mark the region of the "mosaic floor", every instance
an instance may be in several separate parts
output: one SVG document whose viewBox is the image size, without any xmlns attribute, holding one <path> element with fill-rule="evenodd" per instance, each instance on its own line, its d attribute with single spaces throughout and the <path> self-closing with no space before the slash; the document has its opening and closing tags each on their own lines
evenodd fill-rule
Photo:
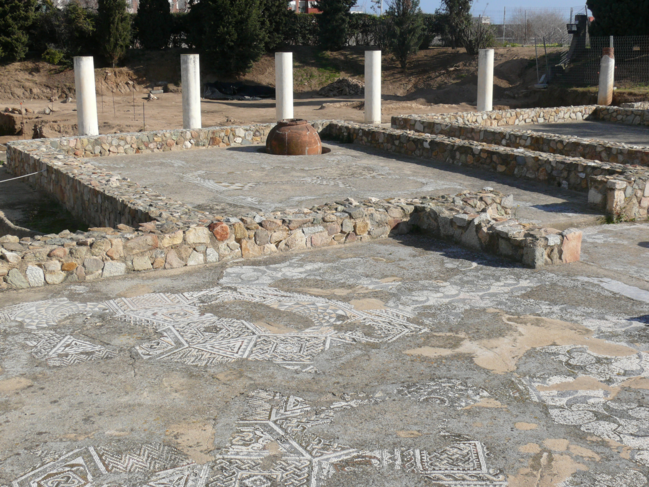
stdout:
<svg viewBox="0 0 649 487">
<path fill-rule="evenodd" d="M 359 200 L 371 197 L 382 198 L 411 197 L 456 193 L 464 189 L 478 190 L 488 185 L 505 194 L 513 194 L 516 202 L 518 218 L 536 222 L 573 222 L 579 220 L 595 222 L 599 214 L 588 208 L 584 195 L 550 188 L 542 184 L 513 182 L 506 177 L 491 173 L 476 173 L 474 169 L 451 167 L 443 163 L 430 163 L 416 159 L 385 154 L 368 148 L 327 142 L 332 151 L 319 157 L 295 156 L 289 159 L 264 153 L 256 146 L 252 146 L 213 151 L 192 151 L 129 155 L 87 160 L 99 168 L 133 180 L 164 195 L 187 204 L 197 209 L 228 216 L 240 216 L 250 212 L 269 212 L 295 208 L 308 208 L 316 205 L 352 197 Z"/>
<path fill-rule="evenodd" d="M 14 292 L 0 310 L 0 486 L 238 486 L 242 487 L 372 485 L 424 486 L 645 486 L 649 477 L 649 292 L 600 274 L 595 262 L 548 271 L 532 271 L 452 248 L 413 239 L 405 243 L 389 242 L 215 268 L 163 278 L 158 276 L 70 286 L 33 295 Z M 608 229 L 585 232 L 599 246 L 607 243 Z"/>
</svg>

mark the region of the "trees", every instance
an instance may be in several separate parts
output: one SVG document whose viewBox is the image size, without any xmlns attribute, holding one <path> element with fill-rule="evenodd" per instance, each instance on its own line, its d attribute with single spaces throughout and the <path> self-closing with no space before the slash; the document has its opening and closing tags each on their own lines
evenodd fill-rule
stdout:
<svg viewBox="0 0 649 487">
<path fill-rule="evenodd" d="M 260 4 L 261 18 L 264 24 L 264 29 L 266 38 L 265 45 L 265 49 L 270 52 L 282 46 L 288 36 L 288 30 L 292 23 L 296 21 L 294 12 L 288 9 L 288 0 L 260 0 Z"/>
<path fill-rule="evenodd" d="M 438 14 L 422 14 L 423 18 L 423 32 L 424 32 L 420 49 L 428 49 L 433 41 L 435 40 L 436 36 L 440 35 L 443 30 L 440 25 L 440 20 Z"/>
<path fill-rule="evenodd" d="M 479 50 L 493 45 L 494 37 L 491 26 L 483 24 L 480 20 L 473 19 L 470 12 L 471 6 L 473 0 L 442 0 L 442 8 L 436 12 L 440 33 L 447 43 L 454 48 L 460 47 L 464 47 L 469 55 L 477 55 Z"/>
<path fill-rule="evenodd" d="M 93 54 L 95 42 L 93 38 L 95 19 L 94 13 L 81 6 L 77 1 L 73 0 L 62 9 L 56 8 L 51 0 L 46 0 L 41 3 L 41 10 L 35 17 L 30 33 L 30 50 L 40 53 L 45 60 L 53 64 L 57 64 L 61 62 L 71 62 L 72 56 Z"/>
<path fill-rule="evenodd" d="M 439 24 L 441 28 L 441 34 L 448 44 L 455 48 L 462 46 L 462 33 L 467 31 L 468 28 L 472 26 L 471 5 L 473 0 L 442 0 L 441 5 L 441 9 L 437 9 L 436 13 L 439 17 Z"/>
<path fill-rule="evenodd" d="M 595 21 L 591 24 L 590 31 L 591 35 L 598 36 L 632 36 L 649 35 L 649 1 L 645 0 L 587 0 L 587 7 L 592 11 Z"/>
<path fill-rule="evenodd" d="M 36 0 L 2 0 L 0 3 L 0 61 L 9 62 L 21 60 L 26 55 L 29 38 L 27 32 L 33 20 L 36 4 Z"/>
<path fill-rule="evenodd" d="M 131 18 L 127 12 L 127 5 L 125 0 L 98 0 L 97 35 L 97 43 L 100 50 L 113 67 L 124 55 L 131 42 Z"/>
<path fill-rule="evenodd" d="M 72 1 L 65 6 L 64 13 L 66 28 L 66 39 L 65 43 L 66 47 L 66 53 L 69 57 L 92 54 L 93 52 L 93 46 L 92 39 L 95 31 L 96 15 L 89 9 L 84 7 L 76 1 Z"/>
<path fill-rule="evenodd" d="M 168 47 L 173 27 L 173 21 L 168 0 L 140 0 L 137 14 L 134 22 L 138 38 L 145 49 L 161 49 Z"/>
<path fill-rule="evenodd" d="M 389 20 L 389 52 L 392 53 L 399 63 L 404 74 L 407 70 L 408 59 L 417 52 L 424 36 L 424 26 L 422 13 L 419 4 L 419 0 L 392 0 L 387 10 L 386 15 Z"/>
<path fill-rule="evenodd" d="M 349 35 L 350 13 L 350 9 L 356 4 L 356 0 L 317 0 L 317 7 L 323 12 L 317 16 L 321 48 L 326 50 L 330 50 L 334 51 L 342 49 L 345 45 Z"/>
<path fill-rule="evenodd" d="M 516 41 L 527 42 L 535 37 L 538 40 L 545 39 L 548 44 L 565 44 L 569 43 L 569 35 L 566 28 L 566 19 L 560 10 L 551 9 L 533 10 L 527 11 L 521 8 L 517 8 L 514 12 L 508 23 L 507 28 L 508 36 L 513 36 Z"/>
<path fill-rule="evenodd" d="M 461 45 L 464 46 L 469 55 L 478 55 L 480 49 L 484 49 L 493 46 L 495 42 L 495 39 L 491 25 L 484 24 L 478 19 L 474 19 L 469 23 L 464 25 L 460 31 L 459 36 Z"/>
<path fill-rule="evenodd" d="M 264 51 L 266 39 L 262 21 L 259 0 L 203 0 L 191 5 L 188 22 L 194 27 L 188 39 L 203 53 L 206 63 L 227 75 L 235 75 L 244 73 L 252 67 L 252 63 L 260 59 Z"/>
</svg>

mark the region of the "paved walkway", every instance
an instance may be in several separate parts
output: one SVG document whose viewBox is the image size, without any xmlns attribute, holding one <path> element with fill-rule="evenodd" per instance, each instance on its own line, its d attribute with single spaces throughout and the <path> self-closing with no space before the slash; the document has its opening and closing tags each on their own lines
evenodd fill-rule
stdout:
<svg viewBox="0 0 649 487">
<path fill-rule="evenodd" d="M 3 293 L 0 306 L 0 485 L 27 486 L 63 485 L 186 486 L 556 486 L 639 487 L 646 484 L 649 467 L 649 282 L 645 275 L 649 224 L 589 227 L 584 236 L 585 262 L 536 271 L 418 237 L 357 245 L 202 268 L 135 275 L 120 279 Z"/>
</svg>

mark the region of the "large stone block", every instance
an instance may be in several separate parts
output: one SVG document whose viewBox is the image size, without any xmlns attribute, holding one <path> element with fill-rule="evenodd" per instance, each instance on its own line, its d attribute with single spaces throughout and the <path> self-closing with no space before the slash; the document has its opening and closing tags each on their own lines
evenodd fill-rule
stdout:
<svg viewBox="0 0 649 487">
<path fill-rule="evenodd" d="M 157 235 L 146 235 L 129 240 L 124 244 L 124 248 L 127 254 L 136 254 L 156 249 L 159 245 L 159 241 Z"/>
<path fill-rule="evenodd" d="M 26 270 L 25 273 L 30 286 L 31 287 L 40 287 L 45 285 L 45 278 L 43 270 L 37 266 L 29 265 Z"/>
<path fill-rule="evenodd" d="M 30 284 L 29 283 L 18 269 L 12 269 L 8 272 L 7 279 L 8 284 L 9 284 L 15 288 L 22 289 L 29 288 Z"/>
<path fill-rule="evenodd" d="M 102 276 L 104 278 L 120 276 L 126 274 L 127 268 L 125 263 L 121 262 L 114 261 L 110 261 L 105 263 Z"/>
<path fill-rule="evenodd" d="M 185 235 L 185 242 L 190 245 L 203 244 L 209 244 L 210 240 L 210 230 L 206 227 L 193 227 L 188 229 Z"/>
<path fill-rule="evenodd" d="M 563 239 L 561 248 L 562 252 L 562 263 L 568 263 L 580 261 L 580 255 L 582 240 L 582 232 L 576 229 L 567 229 L 562 233 Z"/>
</svg>

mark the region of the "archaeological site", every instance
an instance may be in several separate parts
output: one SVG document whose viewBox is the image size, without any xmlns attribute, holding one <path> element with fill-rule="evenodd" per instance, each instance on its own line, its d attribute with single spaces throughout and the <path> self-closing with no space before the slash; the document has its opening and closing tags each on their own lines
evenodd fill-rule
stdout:
<svg viewBox="0 0 649 487">
<path fill-rule="evenodd" d="M 94 56 L 74 56 L 66 72 L 71 86 L 50 98 L 31 89 L 2 91 L 0 163 L 0 487 L 128 486 L 239 487 L 429 486 L 434 487 L 641 487 L 649 484 L 649 101 L 623 99 L 616 76 L 626 68 L 616 46 L 600 46 L 594 36 L 588 49 L 597 51 L 597 87 L 553 99 L 550 76 L 561 76 L 538 60 L 561 55 L 555 46 L 517 61 L 505 47 L 479 49 L 470 64 L 448 64 L 455 50 L 443 50 L 447 67 L 430 70 L 430 76 L 457 77 L 456 95 L 435 87 L 437 99 L 399 93 L 396 62 L 379 48 L 356 47 L 353 56 L 363 71 L 307 91 L 302 50 L 284 48 L 263 57 L 265 83 L 219 81 L 206 75 L 204 54 L 173 54 L 179 81 L 150 86 L 116 68 L 100 68 Z M 506 94 L 529 69 L 532 88 L 515 96 Z M 643 45 L 634 53 L 649 57 Z"/>
</svg>

